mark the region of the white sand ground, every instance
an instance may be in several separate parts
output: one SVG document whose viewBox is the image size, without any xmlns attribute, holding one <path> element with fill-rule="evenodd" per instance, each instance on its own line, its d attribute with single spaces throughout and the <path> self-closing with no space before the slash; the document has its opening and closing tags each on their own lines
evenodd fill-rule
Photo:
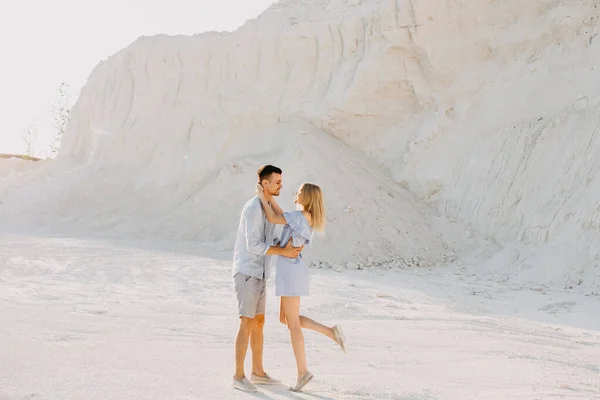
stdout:
<svg viewBox="0 0 600 400">
<path fill-rule="evenodd" d="M 262 388 L 259 394 L 251 395 L 232 390 L 230 386 L 233 364 L 233 340 L 237 327 L 228 252 L 208 254 L 195 243 L 144 242 L 128 240 L 80 239 L 4 234 L 0 238 L 0 400 L 43 399 L 381 399 L 428 400 L 473 399 L 600 399 L 600 313 L 600 299 L 594 295 L 523 290 L 478 281 L 478 277 L 452 268 L 416 268 L 393 271 L 370 270 L 337 272 L 323 269 L 312 269 L 312 295 L 303 302 L 303 312 L 325 323 L 342 323 L 349 340 L 349 354 L 344 354 L 331 342 L 311 332 L 306 333 L 309 364 L 316 377 L 303 393 L 295 394 L 282 387 Z M 264 362 L 269 372 L 290 384 L 295 376 L 294 362 L 286 329 L 277 322 L 277 305 L 272 282 L 269 286 Z"/>
</svg>

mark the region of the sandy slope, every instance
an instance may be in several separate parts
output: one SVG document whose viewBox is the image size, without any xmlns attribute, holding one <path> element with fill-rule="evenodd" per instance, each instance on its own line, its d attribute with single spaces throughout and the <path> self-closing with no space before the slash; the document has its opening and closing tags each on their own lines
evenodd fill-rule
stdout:
<svg viewBox="0 0 600 400">
<path fill-rule="evenodd" d="M 163 35 L 143 38 L 96 66 L 77 103 L 56 164 L 34 177 L 2 179 L 0 215 L 4 224 L 46 226 L 50 228 L 98 230 L 215 242 L 215 249 L 231 246 L 238 211 L 251 191 L 252 172 L 260 163 L 277 162 L 287 173 L 287 201 L 299 181 L 310 178 L 326 186 L 331 219 L 324 247 L 314 249 L 316 258 L 339 265 L 388 262 L 435 264 L 485 245 L 465 236 L 478 236 L 503 249 L 490 263 L 490 268 L 510 279 L 564 289 L 578 286 L 585 290 L 596 288 L 600 279 L 598 231 L 598 79 L 600 10 L 594 0 L 576 2 L 463 0 L 453 2 L 369 0 L 284 0 L 234 32 L 171 37 Z M 433 208 L 414 204 L 406 188 Z M 437 215 L 468 225 L 441 223 Z M 324 134 L 342 141 L 333 145 Z"/>
<path fill-rule="evenodd" d="M 0 209 L 6 213 L 5 224 L 21 224 L 25 221 L 54 230 L 58 229 L 119 232 L 123 234 L 195 240 L 220 247 L 232 245 L 242 206 L 253 195 L 256 170 L 261 161 L 276 164 L 284 170 L 284 187 L 279 202 L 287 210 L 293 210 L 293 194 L 302 182 L 311 181 L 321 185 L 325 194 L 328 223 L 327 230 L 307 253 L 307 257 L 336 268 L 352 263 L 361 267 L 384 263 L 389 266 L 423 265 L 439 265 L 454 256 L 462 244 L 455 234 L 464 229 L 458 224 L 451 224 L 436 216 L 432 209 L 415 202 L 408 191 L 394 183 L 386 172 L 368 162 L 362 154 L 346 147 L 298 116 L 251 133 L 246 139 L 233 140 L 222 147 L 211 173 L 202 170 L 190 171 L 191 176 L 174 176 L 177 160 L 173 160 L 170 169 L 122 165 L 116 161 L 75 165 L 60 160 L 47 173 L 46 179 L 27 186 L 20 177 L 12 177 L 12 192 L 6 194 Z M 262 138 L 260 142 L 254 143 L 254 136 Z"/>
</svg>

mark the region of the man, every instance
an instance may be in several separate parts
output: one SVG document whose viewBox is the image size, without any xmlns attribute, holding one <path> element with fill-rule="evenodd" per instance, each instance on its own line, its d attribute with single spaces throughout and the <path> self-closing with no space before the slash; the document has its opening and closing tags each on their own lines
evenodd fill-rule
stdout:
<svg viewBox="0 0 600 400">
<path fill-rule="evenodd" d="M 296 258 L 303 247 L 293 247 L 290 240 L 287 246 L 282 248 L 274 244 L 274 225 L 268 222 L 258 197 L 254 196 L 245 205 L 242 211 L 238 229 L 233 259 L 233 269 L 234 285 L 238 303 L 238 312 L 240 323 L 235 346 L 236 370 L 232 386 L 238 390 L 253 392 L 257 391 L 255 384 L 277 384 L 281 382 L 272 378 L 264 370 L 262 362 L 263 350 L 263 331 L 265 319 L 266 293 L 266 280 L 269 276 L 270 256 L 275 255 Z M 265 197 L 269 202 L 273 195 L 278 197 L 282 186 L 282 170 L 272 165 L 265 165 L 258 169 L 258 182 L 263 186 Z M 251 381 L 245 377 L 244 364 L 249 341 L 252 352 L 252 370 Z"/>
</svg>

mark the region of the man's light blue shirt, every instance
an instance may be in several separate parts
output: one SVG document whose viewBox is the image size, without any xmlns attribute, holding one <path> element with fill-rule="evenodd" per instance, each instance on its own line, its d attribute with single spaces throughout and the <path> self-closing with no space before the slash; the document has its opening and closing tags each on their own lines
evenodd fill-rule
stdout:
<svg viewBox="0 0 600 400">
<path fill-rule="evenodd" d="M 270 275 L 270 265 L 272 256 L 266 254 L 271 245 L 274 245 L 274 237 L 275 225 L 268 222 L 258 197 L 254 196 L 245 205 L 242 211 L 234 250 L 233 263 L 233 275 L 240 273 L 260 279 L 267 279 Z"/>
</svg>

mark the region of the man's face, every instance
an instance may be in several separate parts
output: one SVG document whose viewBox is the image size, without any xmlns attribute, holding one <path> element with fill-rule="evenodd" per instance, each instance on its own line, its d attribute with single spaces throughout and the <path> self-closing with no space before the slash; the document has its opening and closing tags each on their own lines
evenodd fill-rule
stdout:
<svg viewBox="0 0 600 400">
<path fill-rule="evenodd" d="M 269 178 L 262 181 L 262 185 L 265 192 L 273 196 L 279 196 L 280 191 L 282 187 L 282 178 L 281 174 L 273 173 Z"/>
</svg>

